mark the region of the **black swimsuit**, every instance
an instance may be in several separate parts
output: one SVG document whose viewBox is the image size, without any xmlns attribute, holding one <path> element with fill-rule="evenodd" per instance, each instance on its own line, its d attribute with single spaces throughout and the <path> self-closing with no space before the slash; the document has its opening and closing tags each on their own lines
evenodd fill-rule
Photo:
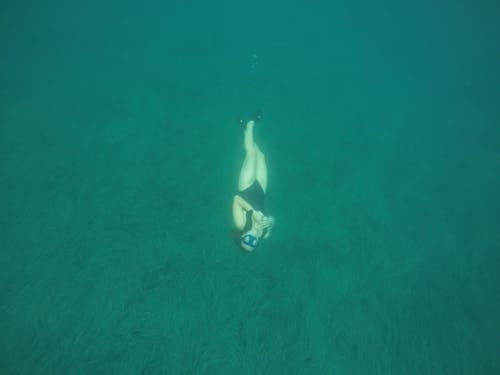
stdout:
<svg viewBox="0 0 500 375">
<path fill-rule="evenodd" d="M 259 182 L 255 180 L 252 185 L 245 189 L 237 193 L 237 194 L 252 206 L 254 210 L 262 211 L 260 212 L 265 213 L 265 193 L 262 187 Z M 247 210 L 246 213 L 246 222 L 244 227 L 241 233 L 244 233 L 249 230 L 252 226 L 252 218 L 253 210 Z M 267 228 L 264 233 L 267 232 Z"/>
</svg>

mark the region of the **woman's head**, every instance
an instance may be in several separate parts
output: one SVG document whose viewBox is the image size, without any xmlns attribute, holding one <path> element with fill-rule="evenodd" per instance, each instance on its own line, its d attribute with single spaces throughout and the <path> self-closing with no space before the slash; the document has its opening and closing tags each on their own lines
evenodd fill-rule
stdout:
<svg viewBox="0 0 500 375">
<path fill-rule="evenodd" d="M 258 246 L 259 242 L 259 238 L 251 228 L 250 230 L 242 234 L 239 240 L 239 245 L 245 250 L 250 252 L 254 250 Z"/>
</svg>

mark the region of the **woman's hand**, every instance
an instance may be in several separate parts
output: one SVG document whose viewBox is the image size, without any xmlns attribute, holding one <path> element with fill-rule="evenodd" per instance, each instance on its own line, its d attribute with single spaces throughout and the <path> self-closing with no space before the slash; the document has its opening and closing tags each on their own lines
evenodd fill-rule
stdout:
<svg viewBox="0 0 500 375">
<path fill-rule="evenodd" d="M 274 224 L 274 217 L 270 216 L 264 216 L 260 222 L 260 225 L 264 228 L 269 228 L 273 226 Z"/>
<path fill-rule="evenodd" d="M 254 221 L 256 224 L 260 224 L 263 219 L 264 218 L 265 218 L 264 214 L 260 211 L 254 210 L 253 213 L 252 217 Z"/>
<path fill-rule="evenodd" d="M 266 234 L 265 234 L 264 238 L 267 238 L 270 234 L 271 231 L 274 224 L 274 217 L 270 216 L 265 216 L 262 212 L 258 211 L 254 211 L 254 213 L 253 218 L 255 222 L 255 226 L 261 231 L 267 230 Z"/>
<path fill-rule="evenodd" d="M 270 216 L 266 217 L 265 216 L 262 222 L 262 226 L 263 230 L 266 229 L 265 235 L 262 237 L 265 239 L 269 237 L 271 233 L 272 229 L 274 225 L 274 217 Z"/>
</svg>

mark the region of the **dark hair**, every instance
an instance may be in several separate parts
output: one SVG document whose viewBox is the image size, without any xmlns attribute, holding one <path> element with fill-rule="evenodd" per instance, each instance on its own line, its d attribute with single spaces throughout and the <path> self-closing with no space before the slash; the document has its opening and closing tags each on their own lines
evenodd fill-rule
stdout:
<svg viewBox="0 0 500 375">
<path fill-rule="evenodd" d="M 236 228 L 233 228 L 231 231 L 231 237 L 234 242 L 237 246 L 241 248 L 241 236 L 243 235 L 243 231 L 240 230 Z"/>
</svg>

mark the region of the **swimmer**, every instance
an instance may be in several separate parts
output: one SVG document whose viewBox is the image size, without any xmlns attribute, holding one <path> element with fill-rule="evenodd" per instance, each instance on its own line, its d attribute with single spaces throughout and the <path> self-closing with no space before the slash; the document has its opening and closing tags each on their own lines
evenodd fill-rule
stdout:
<svg viewBox="0 0 500 375">
<path fill-rule="evenodd" d="M 234 238 L 238 245 L 244 250 L 250 252 L 254 251 L 260 243 L 260 240 L 268 238 L 274 225 L 274 217 L 265 215 L 265 195 L 267 187 L 268 172 L 265 157 L 263 153 L 254 141 L 254 132 L 255 121 L 253 120 L 246 122 L 240 120 L 244 137 L 244 146 L 246 154 L 240 173 L 238 187 L 238 193 L 234 196 L 232 209 L 235 228 L 234 234 Z M 262 112 L 258 111 L 255 115 L 256 120 L 262 120 Z"/>
</svg>

